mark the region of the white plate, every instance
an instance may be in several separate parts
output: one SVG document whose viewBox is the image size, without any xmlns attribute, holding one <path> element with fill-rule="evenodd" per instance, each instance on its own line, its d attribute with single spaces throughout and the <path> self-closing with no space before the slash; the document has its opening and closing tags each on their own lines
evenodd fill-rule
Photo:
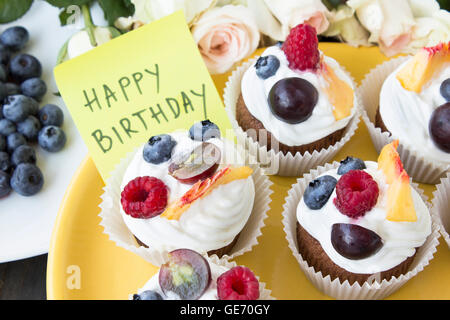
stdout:
<svg viewBox="0 0 450 320">
<path fill-rule="evenodd" d="M 0 263 L 26 258 L 47 253 L 54 221 L 66 189 L 82 160 L 87 154 L 87 149 L 78 132 L 72 119 L 61 98 L 54 95 L 57 90 L 53 76 L 53 69 L 55 65 L 59 49 L 65 42 L 77 29 L 73 26 L 61 27 L 58 16 L 59 10 L 43 1 L 35 1 L 28 12 L 20 19 L 8 24 L 0 25 L 0 32 L 13 25 L 21 25 L 27 28 L 30 33 L 30 40 L 24 52 L 34 55 L 41 61 L 43 68 L 43 78 L 47 83 L 48 91 L 41 104 L 52 103 L 61 107 L 64 111 L 65 120 L 63 127 L 67 136 L 67 143 L 64 149 L 58 153 L 49 154 L 36 146 L 38 164 L 44 175 L 44 187 L 37 195 L 30 197 L 23 197 L 13 192 L 7 197 L 0 200 Z M 94 7 L 94 20 L 100 24 L 104 23 L 101 12 L 98 7 Z"/>
</svg>

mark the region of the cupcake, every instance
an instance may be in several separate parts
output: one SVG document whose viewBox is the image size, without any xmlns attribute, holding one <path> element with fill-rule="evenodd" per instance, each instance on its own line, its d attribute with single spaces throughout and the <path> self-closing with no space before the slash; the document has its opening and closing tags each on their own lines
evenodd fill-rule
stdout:
<svg viewBox="0 0 450 320">
<path fill-rule="evenodd" d="M 241 130 L 268 152 L 281 152 L 281 157 L 310 155 L 327 149 L 343 139 L 344 135 L 350 131 L 349 124 L 357 113 L 357 99 L 352 79 L 334 59 L 326 56 L 318 50 L 317 36 L 314 28 L 306 24 L 301 24 L 292 29 L 284 43 L 267 48 L 257 60 L 243 67 L 241 80 L 236 76 L 229 81 L 229 86 L 239 86 L 239 93 L 235 102 L 229 96 L 231 88 L 225 91 L 225 102 L 233 119 Z M 286 164 L 280 163 L 281 168 Z"/>
<path fill-rule="evenodd" d="M 269 290 L 265 289 L 265 285 L 260 283 L 258 279 L 249 268 L 241 266 L 218 259 L 214 257 L 206 258 L 194 251 L 187 249 L 178 249 L 168 253 L 168 261 L 162 265 L 158 271 L 138 292 L 130 297 L 134 300 L 257 300 L 259 299 L 264 300 L 271 299 Z"/>
<path fill-rule="evenodd" d="M 439 178 L 450 165 L 450 56 L 449 43 L 442 43 L 434 47 L 421 49 L 415 56 L 395 60 L 395 67 L 383 78 L 379 79 L 383 81 L 379 95 L 379 104 L 366 107 L 376 128 L 380 129 L 379 134 L 372 132 L 376 139 L 381 139 L 383 133 L 390 139 L 399 139 L 401 147 L 401 156 L 406 168 L 415 180 L 425 183 L 437 183 Z M 377 85 L 371 81 L 367 81 L 363 86 L 372 93 L 377 94 L 373 89 Z M 388 72 L 384 67 L 384 73 Z M 388 142 L 384 140 L 381 144 Z"/>
<path fill-rule="evenodd" d="M 301 265 L 313 283 L 326 293 L 337 298 L 363 299 L 382 298 L 391 293 L 419 271 L 431 258 L 437 244 L 437 236 L 433 230 L 431 217 L 427 206 L 420 193 L 410 185 L 410 179 L 403 167 L 397 152 L 398 140 L 383 147 L 377 162 L 348 157 L 340 163 L 323 168 L 310 180 L 301 181 L 293 190 L 298 198 L 296 206 L 291 194 L 285 206 L 285 217 L 283 221 L 290 245 Z"/>
<path fill-rule="evenodd" d="M 245 156 L 231 141 L 221 137 L 219 127 L 208 120 L 195 123 L 188 131 L 178 131 L 168 134 L 162 134 L 152 137 L 118 167 L 107 184 L 102 204 L 102 223 L 106 232 L 116 243 L 141 255 L 152 263 L 160 264 L 160 253 L 164 253 L 180 248 L 188 248 L 204 254 L 216 254 L 220 256 L 242 253 L 255 244 L 268 209 L 270 183 L 267 178 L 262 176 L 257 166 L 247 166 Z M 244 229 L 244 236 L 240 237 Z"/>
<path fill-rule="evenodd" d="M 438 225 L 439 225 L 440 231 L 449 248 L 450 248 L 450 234 L 449 236 L 450 228 L 450 172 L 448 172 L 446 176 L 441 179 L 441 183 L 436 186 L 436 190 L 433 194 L 433 217 Z"/>
</svg>

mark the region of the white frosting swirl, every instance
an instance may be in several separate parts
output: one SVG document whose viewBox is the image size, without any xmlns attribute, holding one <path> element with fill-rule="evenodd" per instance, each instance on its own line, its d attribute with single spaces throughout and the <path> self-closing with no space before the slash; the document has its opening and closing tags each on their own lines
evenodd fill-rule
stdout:
<svg viewBox="0 0 450 320">
<path fill-rule="evenodd" d="M 431 219 L 428 209 L 418 193 L 412 188 L 412 196 L 417 218 L 416 222 L 394 222 L 386 219 L 387 194 L 388 187 L 383 173 L 379 171 L 377 162 L 365 161 L 367 171 L 377 183 L 379 188 L 379 196 L 376 205 L 363 216 L 357 219 L 353 219 L 339 212 L 333 202 L 336 197 L 336 190 L 334 190 L 327 203 L 319 210 L 308 209 L 302 197 L 297 209 L 297 220 L 306 231 L 319 242 L 328 256 L 335 264 L 352 273 L 369 274 L 385 271 L 398 265 L 415 253 L 415 248 L 421 246 L 431 232 Z M 363 259 L 357 260 L 348 259 L 339 254 L 331 244 L 331 230 L 334 223 L 356 224 L 377 233 L 382 238 L 383 244 L 380 250 L 373 255 Z M 336 168 L 323 174 L 332 176 L 339 180 Z"/>
<path fill-rule="evenodd" d="M 206 196 L 197 200 L 184 212 L 179 220 L 171 220 L 158 216 L 148 219 L 140 219 L 129 216 L 121 209 L 121 213 L 127 226 L 136 237 L 148 246 L 159 250 L 170 251 L 179 248 L 187 248 L 202 253 L 224 247 L 231 243 L 236 236 L 244 227 L 252 211 L 255 193 L 253 179 L 250 177 L 246 179 L 237 180 L 218 187 Z M 169 204 L 177 200 L 193 186 L 181 183 L 168 174 L 169 161 L 157 165 L 148 163 L 142 157 L 142 146 L 136 154 L 127 169 L 122 181 L 121 190 L 126 186 L 129 181 L 141 176 L 153 176 L 163 181 L 169 187 Z M 222 151 L 222 159 L 218 171 L 227 164 L 243 165 L 243 159 L 236 153 L 234 144 L 224 139 L 211 139 L 207 141 L 216 145 Z M 173 151 L 173 155 L 190 150 L 202 143 L 191 140 L 185 132 L 175 132 L 170 135 L 178 142 Z M 230 162 L 231 157 L 235 157 L 234 161 Z"/>
<path fill-rule="evenodd" d="M 408 60 L 391 73 L 384 82 L 380 94 L 380 113 L 383 121 L 387 129 L 397 138 L 403 143 L 407 144 L 410 148 L 419 152 L 424 157 L 431 160 L 446 164 L 450 164 L 450 154 L 438 148 L 430 137 L 429 130 L 429 122 L 433 111 L 446 102 L 440 93 L 440 86 L 443 81 L 450 77 L 450 64 L 448 63 L 438 72 L 434 76 L 427 84 L 423 86 L 422 91 L 418 93 L 404 89 L 396 76 L 398 72 L 409 60 Z"/>
<path fill-rule="evenodd" d="M 211 277 L 211 281 L 209 286 L 203 294 L 198 300 L 219 300 L 217 292 L 217 280 L 220 275 L 229 270 L 228 268 L 216 264 L 210 263 Z M 170 292 L 166 295 L 163 292 L 159 284 L 159 270 L 142 288 L 138 290 L 138 295 L 145 291 L 150 290 L 155 291 L 162 296 L 164 300 L 180 300 L 180 297 L 174 293 Z"/>
<path fill-rule="evenodd" d="M 287 59 L 283 51 L 277 46 L 272 46 L 265 50 L 262 56 L 273 55 L 277 57 L 280 62 L 280 66 L 275 75 L 263 80 L 257 76 L 254 64 L 245 72 L 241 84 L 241 89 L 244 101 L 249 112 L 264 125 L 265 129 L 272 133 L 277 140 L 282 143 L 289 146 L 298 146 L 311 143 L 321 139 L 345 127 L 349 122 L 355 113 L 355 107 L 357 103 L 355 95 L 352 112 L 350 116 L 336 122 L 333 112 L 333 106 L 322 88 L 328 86 L 324 78 L 316 73 L 308 71 L 302 72 L 297 70 L 295 71 L 289 68 Z M 271 111 L 268 104 L 268 95 L 273 85 L 280 80 L 288 77 L 295 77 L 302 78 L 310 82 L 318 91 L 318 101 L 310 117 L 306 121 L 296 124 L 290 124 L 275 117 Z M 355 90 L 352 82 L 348 75 L 343 71 L 335 60 L 324 55 L 324 60 L 330 68 L 332 68 L 338 77 L 346 82 Z"/>
</svg>

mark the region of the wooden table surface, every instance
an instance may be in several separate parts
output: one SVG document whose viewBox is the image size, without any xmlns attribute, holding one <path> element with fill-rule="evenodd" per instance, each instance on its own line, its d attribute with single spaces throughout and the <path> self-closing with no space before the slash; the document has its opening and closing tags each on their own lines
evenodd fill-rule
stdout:
<svg viewBox="0 0 450 320">
<path fill-rule="evenodd" d="M 46 300 L 46 278 L 47 254 L 36 257 L 0 264 L 0 300 L 14 300 L 18 299 L 31 300 Z"/>
</svg>

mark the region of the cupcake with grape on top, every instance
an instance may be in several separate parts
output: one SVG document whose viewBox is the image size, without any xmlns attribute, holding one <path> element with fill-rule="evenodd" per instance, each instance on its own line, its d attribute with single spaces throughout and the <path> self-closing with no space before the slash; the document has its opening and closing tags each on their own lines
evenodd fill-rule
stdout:
<svg viewBox="0 0 450 320">
<path fill-rule="evenodd" d="M 178 248 L 188 248 L 202 253 L 215 254 L 219 256 L 243 253 L 254 245 L 268 208 L 270 181 L 260 173 L 258 166 L 247 166 L 244 155 L 235 147 L 234 143 L 222 137 L 217 125 L 208 120 L 196 122 L 188 131 L 180 131 L 154 136 L 133 154 L 123 161 L 113 174 L 112 182 L 108 182 L 103 199 L 101 214 L 105 231 L 120 245 L 141 254 L 153 263 L 158 263 L 159 253 L 172 251 Z M 244 235 L 239 239 L 244 229 Z"/>
<path fill-rule="evenodd" d="M 155 275 L 136 293 L 130 297 L 134 300 L 266 300 L 271 299 L 269 290 L 265 289 L 265 284 L 261 283 L 249 268 L 215 258 L 206 258 L 193 250 L 185 249 L 178 249 L 168 253 L 168 261 L 164 263 Z"/>
<path fill-rule="evenodd" d="M 229 80 L 224 96 L 230 118 L 235 121 L 235 127 L 266 151 L 281 152 L 280 158 L 309 155 L 325 150 L 334 145 L 353 129 L 349 124 L 357 113 L 357 99 L 352 79 L 335 60 L 323 54 L 318 48 L 318 41 L 315 29 L 307 24 L 301 24 L 292 29 L 285 42 L 266 49 L 256 61 L 245 64 L 236 71 Z"/>
<path fill-rule="evenodd" d="M 393 139 L 399 139 L 401 147 L 401 157 L 408 171 L 415 180 L 425 183 L 437 183 L 450 164 L 450 43 L 442 43 L 434 47 L 424 48 L 413 56 L 399 58 L 380 66 L 370 73 L 362 85 L 365 97 L 365 107 L 368 115 L 364 117 L 371 133 L 372 137 L 379 141 L 378 145 L 382 145 Z M 377 81 L 372 77 L 377 77 L 380 90 L 376 91 Z M 376 127 L 369 123 L 371 119 Z"/>
<path fill-rule="evenodd" d="M 409 177 L 402 165 L 397 151 L 398 141 L 394 141 L 383 148 L 377 162 L 367 161 L 352 157 L 348 157 L 339 163 L 330 164 L 319 169 L 294 185 L 287 200 L 283 221 L 290 245 L 302 268 L 317 287 L 336 298 L 383 298 L 401 285 L 423 268 L 431 258 L 437 244 L 437 236 L 433 230 L 431 217 L 427 206 L 420 193 L 411 186 Z"/>
</svg>

